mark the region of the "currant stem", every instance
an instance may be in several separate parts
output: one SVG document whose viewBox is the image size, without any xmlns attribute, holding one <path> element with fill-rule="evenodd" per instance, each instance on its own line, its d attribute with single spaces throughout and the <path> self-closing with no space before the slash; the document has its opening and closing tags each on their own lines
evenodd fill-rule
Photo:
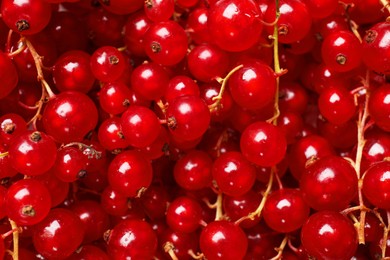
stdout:
<svg viewBox="0 0 390 260">
<path fill-rule="evenodd" d="M 19 260 L 19 229 L 15 222 L 13 220 L 9 219 L 9 220 L 12 230 L 18 230 L 15 232 L 13 232 L 13 252 L 12 254 L 13 260 Z"/>
<path fill-rule="evenodd" d="M 169 242 L 164 243 L 163 248 L 166 253 L 168 253 L 172 260 L 179 260 L 174 251 L 174 247 L 173 243 L 168 241 Z"/>
<path fill-rule="evenodd" d="M 272 39 L 273 37 L 273 49 L 274 67 L 274 71 L 277 76 L 276 79 L 276 90 L 274 104 L 274 114 L 272 118 L 272 123 L 277 126 L 277 120 L 280 114 L 279 105 L 279 76 L 281 72 L 279 57 L 279 49 L 278 39 L 279 31 L 279 27 L 277 23 L 280 17 L 279 2 L 279 0 L 275 0 L 276 17 L 275 19 L 276 23 L 274 25 L 274 29 Z"/>
<path fill-rule="evenodd" d="M 223 219 L 224 213 L 223 215 L 222 203 L 223 197 L 222 192 L 219 192 L 218 194 L 216 204 L 215 202 L 216 208 L 216 212 L 215 219 L 216 221 L 221 220 Z"/>
<path fill-rule="evenodd" d="M 3 158 L 9 155 L 9 154 L 8 150 L 7 152 L 0 153 L 0 158 Z"/>
<path fill-rule="evenodd" d="M 225 77 L 221 79 L 217 79 L 217 80 L 221 85 L 221 87 L 219 92 L 217 96 L 216 96 L 211 99 L 215 102 L 213 104 L 209 105 L 209 110 L 212 111 L 216 110 L 219 108 L 222 98 L 224 91 L 225 91 L 228 79 L 237 71 L 243 67 L 243 65 L 241 64 L 232 69 Z"/>
<path fill-rule="evenodd" d="M 24 38 L 20 39 L 23 41 L 29 50 L 32 56 L 36 67 L 37 73 L 37 78 L 40 83 L 41 81 L 41 83 L 45 90 L 47 95 L 48 95 L 49 99 L 54 97 L 55 95 L 52 91 L 48 84 L 44 78 L 44 75 L 42 69 L 42 57 L 38 54 L 36 50 L 32 44 L 28 39 Z"/>
<path fill-rule="evenodd" d="M 282 257 L 283 251 L 287 244 L 289 240 L 289 239 L 288 235 L 285 235 L 285 236 L 281 243 L 279 247 L 275 248 L 276 252 L 277 250 L 277 255 L 270 259 L 271 260 L 277 260 L 282 259 Z"/>
<path fill-rule="evenodd" d="M 98 151 L 91 146 L 87 145 L 83 143 L 77 142 L 72 142 L 67 144 L 62 146 L 62 147 L 66 147 L 77 146 L 79 150 L 80 150 L 85 154 L 87 155 L 89 159 L 95 158 L 96 159 L 100 159 L 102 154 L 102 152 Z"/>
<path fill-rule="evenodd" d="M 390 4 L 388 0 L 380 0 L 381 4 L 382 4 L 384 9 L 388 9 L 387 10 L 390 14 Z M 388 21 L 390 18 L 390 17 L 386 17 L 388 18 L 386 20 Z"/>
</svg>

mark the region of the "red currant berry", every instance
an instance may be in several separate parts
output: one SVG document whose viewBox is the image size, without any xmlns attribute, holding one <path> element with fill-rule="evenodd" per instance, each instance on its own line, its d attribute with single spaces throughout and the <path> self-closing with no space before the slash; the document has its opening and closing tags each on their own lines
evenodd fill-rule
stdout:
<svg viewBox="0 0 390 260">
<path fill-rule="evenodd" d="M 188 40 L 186 34 L 184 30 L 179 24 L 172 21 L 166 21 L 153 24 L 148 30 L 145 34 L 144 39 L 145 52 L 151 60 L 159 64 L 170 66 L 178 63 L 184 58 L 187 53 L 187 45 Z"/>
<path fill-rule="evenodd" d="M 390 65 L 388 61 L 390 60 L 390 43 L 387 39 L 390 32 L 390 22 L 383 22 L 377 24 L 373 26 L 370 30 L 366 31 L 366 35 L 364 36 L 362 44 L 363 50 L 363 60 L 365 64 L 368 68 L 377 72 L 381 73 L 390 74 Z"/>
<path fill-rule="evenodd" d="M 173 15 L 174 11 L 175 3 L 173 0 L 146 0 L 145 3 L 144 7 L 144 11 L 147 17 L 154 22 L 160 22 L 169 20 L 169 18 Z"/>
<path fill-rule="evenodd" d="M 389 190 L 390 180 L 389 176 L 390 170 L 390 162 L 386 161 L 382 161 L 374 164 L 369 168 L 367 170 L 364 176 L 363 181 L 363 186 L 362 190 L 364 195 L 368 200 L 371 203 L 376 207 L 384 209 L 390 209 Z"/>
<path fill-rule="evenodd" d="M 341 157 L 337 156 L 328 156 L 319 159 L 308 165 L 300 180 L 300 188 L 304 198 L 308 205 L 314 209 L 319 210 L 341 210 L 346 208 L 355 197 L 357 193 L 358 182 L 356 172 L 352 165 L 348 161 Z"/>
<path fill-rule="evenodd" d="M 159 120 L 154 112 L 148 108 L 142 106 L 132 105 L 122 114 L 121 119 L 122 132 L 126 140 L 131 146 L 139 148 L 148 146 L 152 144 L 157 138 L 160 133 L 160 124 Z"/>
<path fill-rule="evenodd" d="M 246 1 L 230 0 L 222 0 L 224 1 L 219 1 L 212 5 L 209 12 L 207 21 L 212 38 L 215 44 L 223 50 L 237 52 L 245 50 L 254 45 L 259 39 L 262 31 L 263 25 L 261 21 L 262 19 L 262 14 L 257 3 L 251 0 Z"/>
<path fill-rule="evenodd" d="M 73 182 L 79 179 L 84 178 L 87 173 L 86 169 L 87 167 L 87 157 L 84 156 L 82 151 L 77 148 L 73 147 L 63 147 L 58 150 L 57 154 L 57 158 L 55 163 L 53 167 L 53 172 L 56 177 L 60 180 L 64 182 Z"/>
<path fill-rule="evenodd" d="M 303 225 L 301 233 L 301 240 L 304 248 L 310 256 L 320 259 L 350 259 L 354 254 L 357 248 L 357 234 L 355 228 L 349 219 L 337 212 L 329 211 L 321 211 L 310 216 L 306 223 Z"/>
<path fill-rule="evenodd" d="M 11 60 L 4 52 L 0 51 L 0 78 L 2 81 L 2 85 L 0 91 L 0 99 L 1 99 L 9 95 L 15 88 L 16 87 L 19 80 L 18 74 L 15 66 L 12 62 Z"/>
<path fill-rule="evenodd" d="M 95 81 L 95 78 L 91 71 L 90 64 L 90 60 L 91 58 L 89 54 L 83 51 L 75 50 L 66 52 L 59 57 L 54 65 L 53 70 L 53 80 L 55 83 L 58 90 L 62 91 L 66 91 L 70 90 L 77 91 L 85 93 L 89 92 L 92 88 Z"/>
<path fill-rule="evenodd" d="M 14 138 L 9 148 L 9 159 L 13 167 L 19 172 L 26 175 L 32 176 L 42 174 L 50 169 L 54 164 L 56 159 L 57 153 L 57 148 L 55 143 L 53 139 L 49 136 L 42 132 L 36 131 L 26 131 L 26 132 Z M 43 161 L 42 158 L 46 158 Z"/>
<path fill-rule="evenodd" d="M 172 201 L 169 205 L 167 209 L 166 216 L 166 221 L 171 229 L 180 232 L 187 233 L 191 233 L 195 231 L 199 228 L 202 218 L 202 209 L 198 202 L 189 197 L 179 197 Z"/>
<path fill-rule="evenodd" d="M 8 146 L 13 138 L 27 131 L 27 126 L 26 122 L 20 115 L 12 113 L 8 113 L 0 117 L 0 139 L 1 143 L 5 146 Z"/>
<path fill-rule="evenodd" d="M 108 233 L 107 244 L 109 256 L 113 259 L 152 259 L 154 255 L 157 248 L 157 237 L 150 224 L 142 220 L 132 219 L 134 220 L 123 220 L 117 225 Z"/>
<path fill-rule="evenodd" d="M 228 152 L 221 155 L 214 161 L 212 169 L 212 175 L 218 186 L 221 191 L 222 192 L 230 196 L 240 196 L 248 192 L 252 187 L 255 181 L 256 177 L 256 169 L 241 153 L 237 152 Z"/>
<path fill-rule="evenodd" d="M 6 213 L 8 217 L 14 221 L 19 225 L 34 225 L 42 221 L 48 214 L 50 210 L 51 206 L 51 197 L 49 192 L 45 186 L 40 182 L 36 180 L 30 179 L 24 179 L 16 182 L 9 188 L 5 197 L 5 201 Z"/>
<path fill-rule="evenodd" d="M 98 138 L 101 145 L 106 149 L 114 153 L 118 152 L 125 148 L 129 146 L 129 144 L 125 138 L 125 137 L 122 131 L 121 120 L 119 117 L 113 117 L 109 118 L 102 122 L 99 127 L 98 134 Z"/>
<path fill-rule="evenodd" d="M 135 151 L 126 151 L 117 155 L 112 161 L 109 166 L 108 171 L 108 180 L 113 189 L 117 190 L 119 192 L 128 197 L 140 197 L 144 191 L 144 190 L 148 188 L 152 181 L 153 170 L 152 169 L 151 163 L 144 158 L 142 153 Z"/>
<path fill-rule="evenodd" d="M 92 100 L 86 95 L 80 92 L 70 91 L 64 92 L 57 95 L 47 103 L 42 116 L 43 125 L 46 132 L 54 138 L 58 143 L 69 143 L 73 141 L 81 141 L 88 132 L 94 129 L 97 124 L 98 119 L 98 115 L 96 107 Z"/>
<path fill-rule="evenodd" d="M 271 193 L 267 199 L 265 205 L 264 204 L 263 216 L 266 223 L 270 228 L 278 232 L 282 233 L 286 233 L 291 232 L 300 228 L 306 221 L 309 216 L 310 210 L 309 206 L 305 202 L 303 198 L 302 194 L 299 190 L 291 189 L 281 189 Z"/>
<path fill-rule="evenodd" d="M 51 5 L 43 0 L 31 1 L 33 0 L 22 1 L 22 2 L 15 0 L 6 0 L 1 2 L 1 11 L 3 20 L 12 31 L 18 32 L 25 35 L 30 35 L 35 34 L 43 30 L 50 21 L 51 13 Z"/>
<path fill-rule="evenodd" d="M 166 114 L 167 121 L 169 130 L 173 135 L 179 139 L 184 140 L 194 140 L 201 137 L 206 131 L 209 126 L 211 118 L 209 109 L 205 102 L 199 97 L 195 96 L 182 96 L 174 99 L 169 105 Z"/>
<path fill-rule="evenodd" d="M 282 160 L 285 155 L 287 147 L 286 137 L 280 128 L 269 123 L 259 121 L 249 125 L 244 131 L 241 136 L 240 143 L 241 151 L 245 158 L 254 163 L 260 166 L 274 166 Z"/>
<path fill-rule="evenodd" d="M 369 100 L 368 107 L 370 113 L 371 119 L 375 122 L 377 126 L 385 131 L 390 132 L 390 114 L 389 109 L 390 105 L 389 101 L 390 97 L 390 84 L 385 84 L 373 90 Z"/>
<path fill-rule="evenodd" d="M 57 208 L 50 211 L 47 217 L 37 225 L 35 226 L 33 236 L 33 243 L 36 250 L 43 256 L 50 259 L 64 259 L 71 255 L 81 244 L 85 233 L 83 224 L 76 214 L 69 210 L 60 208 Z"/>
<path fill-rule="evenodd" d="M 114 47 L 110 46 L 104 46 L 94 51 L 92 55 L 90 60 L 90 64 L 91 70 L 94 76 L 99 80 L 105 82 L 112 82 L 118 79 L 124 72 L 126 67 L 125 63 L 126 59 L 125 59 L 120 51 Z"/>
<path fill-rule="evenodd" d="M 246 253 L 248 246 L 248 240 L 245 234 L 240 227 L 231 222 L 223 220 L 221 221 L 214 221 L 208 224 L 202 231 L 200 235 L 200 248 L 205 257 L 210 260 L 219 259 L 232 260 L 243 259 Z"/>
</svg>

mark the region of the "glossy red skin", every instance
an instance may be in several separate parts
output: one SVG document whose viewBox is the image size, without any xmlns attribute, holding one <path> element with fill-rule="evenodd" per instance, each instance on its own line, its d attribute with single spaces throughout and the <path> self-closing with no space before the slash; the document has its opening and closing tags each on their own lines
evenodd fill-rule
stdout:
<svg viewBox="0 0 390 260">
<path fill-rule="evenodd" d="M 145 34 L 144 39 L 144 45 L 145 51 L 148 57 L 153 61 L 159 64 L 167 66 L 171 66 L 177 64 L 186 56 L 187 52 L 187 42 L 188 42 L 186 34 L 183 28 L 178 24 L 173 21 L 166 21 L 153 24 L 151 26 Z M 158 50 L 154 50 L 155 44 L 159 44 Z"/>
<path fill-rule="evenodd" d="M 241 136 L 240 143 L 241 151 L 245 158 L 254 163 L 260 166 L 274 166 L 281 161 L 284 157 L 286 152 L 287 146 L 286 138 L 284 134 L 281 129 L 271 124 L 266 122 L 259 121 L 249 125 L 244 131 Z"/>
<path fill-rule="evenodd" d="M 169 128 L 170 132 L 174 135 L 179 139 L 186 140 L 194 140 L 201 137 L 206 131 L 209 125 L 211 118 L 209 109 L 205 102 L 199 97 L 195 96 L 184 96 L 175 98 L 169 105 L 166 114 L 167 120 L 173 120 L 172 124 Z"/>
<path fill-rule="evenodd" d="M 142 220 L 133 219 L 133 220 L 123 220 L 111 230 L 107 242 L 108 249 L 108 253 L 111 259 L 126 259 L 127 257 L 133 259 L 152 259 L 157 248 L 157 237 L 149 223 Z"/>
<path fill-rule="evenodd" d="M 211 34 L 208 25 L 209 8 L 200 7 L 193 10 L 189 14 L 187 20 L 187 27 L 192 40 L 193 41 L 198 44 L 205 43 L 211 43 Z"/>
<path fill-rule="evenodd" d="M 123 216 L 128 211 L 129 207 L 129 202 L 128 198 L 117 191 L 113 189 L 109 186 L 107 186 L 101 193 L 101 197 L 100 202 L 103 209 L 109 214 L 115 216 Z"/>
<path fill-rule="evenodd" d="M 339 2 L 336 0 L 305 0 L 304 2 L 307 6 L 307 8 L 311 16 L 315 19 L 320 19 L 325 18 L 331 15 L 337 8 L 339 6 Z"/>
<path fill-rule="evenodd" d="M 57 95 L 47 103 L 42 116 L 43 125 L 46 132 L 52 136 L 58 143 L 69 143 L 73 141 L 81 141 L 88 132 L 96 127 L 98 120 L 98 115 L 96 106 L 90 98 L 83 93 L 71 91 L 63 92 Z"/>
<path fill-rule="evenodd" d="M 146 32 L 149 28 L 152 23 L 152 21 L 148 18 L 144 12 L 137 12 L 130 15 L 127 20 L 125 24 L 124 31 L 125 29 L 124 35 L 124 39 L 126 46 L 131 53 L 136 56 L 140 56 L 143 57 L 147 55 L 144 48 L 144 36 Z"/>
<path fill-rule="evenodd" d="M 327 156 L 316 160 L 307 166 L 306 170 L 302 174 L 300 181 L 300 187 L 305 201 L 310 207 L 316 210 L 333 210 L 338 211 L 347 208 L 348 206 L 357 194 L 358 182 L 356 172 L 351 163 L 339 156 Z"/>
<path fill-rule="evenodd" d="M 170 196 L 167 188 L 160 185 L 152 185 L 141 195 L 140 201 L 145 212 L 149 218 L 153 220 L 162 219 L 165 217 L 167 208 L 169 204 Z"/>
<path fill-rule="evenodd" d="M 63 147 L 58 150 L 56 162 L 53 167 L 53 172 L 56 177 L 60 180 L 64 182 L 74 182 L 78 179 L 83 177 L 86 173 L 87 163 L 88 159 L 84 156 L 82 151 L 77 148 L 73 147 Z"/>
<path fill-rule="evenodd" d="M 98 133 L 98 138 L 101 145 L 106 149 L 110 151 L 114 151 L 116 150 L 118 151 L 125 148 L 129 146 L 129 144 L 126 139 L 123 135 L 122 131 L 122 127 L 120 123 L 121 121 L 122 120 L 118 117 L 112 116 L 114 117 L 109 118 L 102 122 L 99 128 Z"/>
<path fill-rule="evenodd" d="M 59 208 L 57 208 L 50 211 L 49 215 L 41 222 L 36 227 L 33 236 L 33 243 L 36 250 L 46 258 L 65 258 L 71 255 L 82 243 L 85 231 L 82 223 L 78 217 L 70 210 Z"/>
<path fill-rule="evenodd" d="M 368 68 L 380 73 L 390 74 L 390 44 L 387 40 L 390 30 L 390 22 L 382 22 L 374 25 L 370 30 L 366 31 L 366 35 L 364 36 L 362 44 L 363 54 L 363 61 Z"/>
<path fill-rule="evenodd" d="M 142 64 L 135 68 L 131 76 L 131 85 L 134 91 L 138 94 L 143 98 L 147 100 L 157 100 L 164 95 L 169 82 L 169 77 L 166 71 L 161 66 L 156 63 L 150 62 L 152 63 L 146 63 Z"/>
<path fill-rule="evenodd" d="M 132 93 L 129 87 L 125 84 L 119 81 L 109 82 L 104 84 L 101 88 L 99 92 L 99 103 L 102 109 L 109 114 L 116 115 L 124 112 L 130 104 L 132 100 Z"/>
<path fill-rule="evenodd" d="M 192 95 L 199 96 L 200 93 L 198 84 L 195 81 L 195 80 L 190 77 L 182 75 L 179 75 L 174 77 L 170 79 L 166 91 L 164 95 L 165 100 L 169 103 L 170 102 L 177 97 L 187 95 Z"/>
<path fill-rule="evenodd" d="M 91 71 L 90 66 L 90 55 L 83 51 L 76 50 L 72 50 L 65 53 L 60 56 L 57 60 L 54 66 L 53 71 L 53 80 L 55 83 L 58 90 L 62 91 L 78 91 L 84 93 L 89 92 L 92 88 L 95 81 L 95 78 Z"/>
<path fill-rule="evenodd" d="M 189 70 L 195 79 L 205 82 L 210 82 L 218 78 L 223 78 L 228 71 L 229 67 L 229 58 L 228 53 L 215 46 L 203 44 L 194 47 L 188 55 L 187 60 Z"/>
<path fill-rule="evenodd" d="M 290 189 L 281 189 L 271 193 L 268 198 L 264 206 L 263 215 L 265 221 L 268 226 L 274 230 L 281 233 L 288 233 L 298 229 L 304 224 L 309 216 L 310 211 L 309 207 L 304 200 L 302 194 L 300 190 Z"/>
<path fill-rule="evenodd" d="M 390 96 L 390 84 L 385 84 L 373 90 L 369 100 L 368 107 L 371 118 L 376 124 L 378 127 L 387 132 L 390 131 L 390 105 L 388 99 Z"/>
<path fill-rule="evenodd" d="M 265 107 L 269 104 L 274 101 L 276 89 L 276 77 L 272 69 L 267 65 L 261 62 L 251 62 L 246 64 L 229 78 L 228 85 L 233 100 L 242 107 L 252 110 L 261 109 Z"/>
<path fill-rule="evenodd" d="M 364 195 L 368 200 L 371 203 L 375 206 L 382 209 L 390 209 L 389 190 L 390 192 L 390 179 L 388 176 L 390 169 L 390 162 L 386 161 L 381 161 L 383 162 L 378 162 L 369 167 L 366 172 L 363 179 L 363 186 L 362 190 Z"/>
<path fill-rule="evenodd" d="M 144 11 L 148 18 L 152 20 L 153 22 L 157 22 L 166 21 L 170 19 L 174 12 L 175 2 L 172 0 L 151 0 L 150 3 L 145 3 L 144 7 Z"/>
<path fill-rule="evenodd" d="M 168 225 L 171 229 L 175 231 L 187 233 L 191 233 L 195 231 L 199 228 L 202 217 L 202 209 L 198 202 L 191 198 L 182 196 L 183 197 L 178 197 L 172 201 L 167 209 L 166 216 L 166 221 Z"/>
<path fill-rule="evenodd" d="M 30 35 L 35 34 L 39 32 L 49 23 L 51 16 L 51 5 L 45 1 L 42 0 L 38 1 L 25 1 L 21 2 L 16 0 L 6 0 L 1 2 L 1 11 L 3 19 L 9 28 L 24 35 Z M 17 25 L 17 21 L 25 20 L 28 24 L 30 28 L 19 31 Z"/>
<path fill-rule="evenodd" d="M 110 185 L 116 190 L 124 195 L 128 197 L 135 197 L 141 195 L 137 193 L 139 193 L 141 189 L 149 187 L 152 181 L 153 172 L 151 164 L 148 160 L 143 157 L 142 153 L 132 150 L 134 151 L 126 151 L 119 154 L 113 159 L 109 166 L 108 171 L 108 180 Z"/>
<path fill-rule="evenodd" d="M 26 121 L 18 114 L 13 113 L 9 113 L 0 117 L 0 141 L 4 146 L 8 146 L 13 138 L 21 134 L 26 131 L 27 131 Z"/>
<path fill-rule="evenodd" d="M 107 1 L 103 0 L 99 0 L 99 1 L 105 9 L 106 9 L 110 12 L 121 15 L 130 14 L 139 10 L 143 7 L 144 1 L 142 0 L 124 1 L 126 0 L 111 0 Z"/>
<path fill-rule="evenodd" d="M 157 138 L 160 132 L 160 124 L 159 120 L 154 112 L 150 109 L 146 107 L 134 105 L 132 105 L 127 108 L 127 110 L 122 114 L 120 124 L 122 128 L 122 132 L 128 144 L 134 147 L 140 148 L 145 147 L 153 143 Z"/>
<path fill-rule="evenodd" d="M 225 194 L 231 196 L 240 196 L 248 192 L 252 187 L 255 181 L 256 177 L 256 171 L 253 165 L 239 152 L 231 151 L 233 152 L 228 152 L 221 155 L 213 162 L 212 170 L 212 174 L 213 178 L 216 182 L 220 190 Z"/>
<path fill-rule="evenodd" d="M 352 222 L 344 216 L 337 212 L 331 211 L 321 211 L 310 216 L 306 223 L 303 225 L 301 233 L 301 239 L 303 246 L 308 253 L 310 255 L 319 259 L 335 259 L 346 260 L 351 258 L 357 249 L 357 234 Z"/>
<path fill-rule="evenodd" d="M 243 259 L 246 253 L 248 246 L 248 241 L 245 234 L 240 227 L 231 222 L 224 220 L 219 221 L 214 221 L 208 224 L 202 231 L 200 235 L 200 248 L 206 258 L 211 260 L 220 259 L 230 260 Z"/>
<path fill-rule="evenodd" d="M 308 9 L 305 3 L 301 1 L 295 0 L 284 0 L 280 2 L 279 6 L 280 12 L 280 17 L 277 23 L 280 31 L 283 26 L 285 26 L 288 32 L 284 33 L 279 32 L 279 39 L 278 37 L 280 43 L 292 43 L 301 40 L 309 33 L 311 26 L 312 20 Z M 264 20 L 269 23 L 275 22 L 275 2 L 271 2 L 267 9 L 264 16 Z M 264 27 L 271 36 L 273 32 L 273 27 L 271 26 Z"/>
<path fill-rule="evenodd" d="M 198 251 L 199 238 L 199 234 L 193 233 L 188 234 L 184 233 L 176 232 L 168 228 L 163 231 L 163 232 L 159 238 L 161 242 L 161 244 L 162 248 L 165 244 L 165 243 L 170 242 L 174 246 L 173 250 L 176 255 L 179 259 L 188 260 L 193 260 L 192 256 L 187 252 L 191 249 L 194 253 Z"/>
<path fill-rule="evenodd" d="M 179 159 L 175 164 L 173 172 L 175 180 L 179 186 L 187 190 L 197 190 L 211 186 L 212 177 L 211 170 L 212 164 L 212 160 L 206 152 L 197 150 L 192 150 Z"/>
<path fill-rule="evenodd" d="M 262 14 L 257 4 L 253 1 L 223 0 L 225 1 L 219 1 L 215 4 L 211 6 L 208 16 L 208 24 L 211 35 L 213 35 L 212 39 L 217 46 L 226 51 L 237 52 L 245 50 L 254 45 L 259 39 L 263 28 L 262 19 Z"/>
<path fill-rule="evenodd" d="M 5 197 L 5 204 L 7 216 L 11 219 L 16 222 L 17 225 L 25 225 L 30 226 L 36 224 L 40 222 L 46 217 L 50 210 L 51 206 L 51 198 L 50 194 L 48 190 L 44 185 L 44 184 L 36 180 L 30 179 L 24 179 L 16 182 L 9 188 Z M 25 215 L 23 212 L 24 208 L 30 205 L 35 213 L 33 214 L 26 213 Z"/>
<path fill-rule="evenodd" d="M 71 260 L 109 260 L 107 253 L 98 247 L 93 245 L 83 245 L 80 250 L 81 251 L 77 251 L 74 253 L 68 258 L 66 259 Z"/>
<path fill-rule="evenodd" d="M 85 235 L 83 241 L 84 244 L 87 244 L 91 242 L 102 238 L 104 232 L 110 228 L 110 223 L 109 216 L 100 205 L 98 202 L 91 200 L 80 200 L 71 206 L 71 210 L 79 217 L 85 229 Z"/>
<path fill-rule="evenodd" d="M 29 130 L 14 138 L 8 150 L 9 154 L 9 158 L 10 162 L 14 169 L 23 174 L 30 176 L 38 175 L 43 173 L 47 171 L 54 165 L 56 158 L 57 152 L 57 148 L 55 143 L 53 139 L 48 135 L 43 132 L 33 131 Z M 37 140 L 33 139 L 35 135 L 39 135 L 41 139 Z M 44 155 L 45 160 L 41 160 Z"/>
<path fill-rule="evenodd" d="M 124 72 L 126 67 L 125 63 L 125 59 L 122 54 L 119 50 L 112 46 L 103 46 L 93 52 L 90 60 L 90 64 L 91 70 L 94 76 L 99 80 L 105 82 L 115 81 L 115 80 L 120 78 L 120 77 Z M 113 58 L 117 60 L 112 61 Z"/>
</svg>

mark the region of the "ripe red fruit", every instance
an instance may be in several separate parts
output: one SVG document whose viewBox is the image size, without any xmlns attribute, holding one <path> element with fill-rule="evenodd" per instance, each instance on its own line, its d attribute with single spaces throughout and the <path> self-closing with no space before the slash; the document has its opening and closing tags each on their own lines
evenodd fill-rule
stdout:
<svg viewBox="0 0 390 260">
<path fill-rule="evenodd" d="M 241 136 L 240 143 L 241 151 L 245 158 L 254 163 L 260 166 L 274 166 L 282 160 L 285 155 L 287 147 L 286 137 L 280 128 L 269 123 L 260 121 L 251 124 L 245 129 Z"/>
</svg>

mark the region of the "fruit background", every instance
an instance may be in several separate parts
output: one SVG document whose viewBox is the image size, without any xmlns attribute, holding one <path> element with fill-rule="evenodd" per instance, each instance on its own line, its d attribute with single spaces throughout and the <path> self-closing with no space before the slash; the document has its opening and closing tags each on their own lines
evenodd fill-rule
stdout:
<svg viewBox="0 0 390 260">
<path fill-rule="evenodd" d="M 49 0 L 0 0 L 0 259 L 140 260 L 155 259 L 233 259 L 315 259 L 319 260 L 388 259 L 390 254 L 390 3 L 385 0 Z"/>
</svg>

